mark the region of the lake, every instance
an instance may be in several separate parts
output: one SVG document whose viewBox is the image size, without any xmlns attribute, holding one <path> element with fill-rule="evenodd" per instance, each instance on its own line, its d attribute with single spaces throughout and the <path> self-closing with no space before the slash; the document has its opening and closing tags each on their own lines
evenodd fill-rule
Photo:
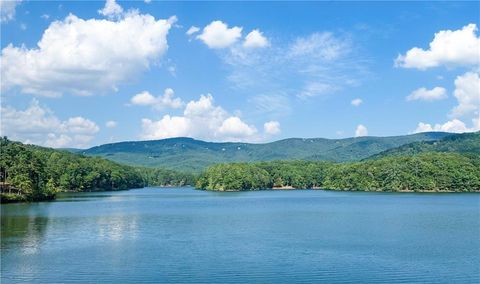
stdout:
<svg viewBox="0 0 480 284">
<path fill-rule="evenodd" d="M 316 190 L 233 192 L 214 192 L 198 191 L 191 188 L 145 188 L 131 191 L 59 194 L 57 201 L 27 204 L 9 204 L 1 206 L 1 283 L 36 282 L 109 282 L 124 283 L 128 282 L 261 283 L 310 283 L 314 282 L 337 283 L 480 283 L 480 194 L 438 194 L 339 192 Z"/>
</svg>

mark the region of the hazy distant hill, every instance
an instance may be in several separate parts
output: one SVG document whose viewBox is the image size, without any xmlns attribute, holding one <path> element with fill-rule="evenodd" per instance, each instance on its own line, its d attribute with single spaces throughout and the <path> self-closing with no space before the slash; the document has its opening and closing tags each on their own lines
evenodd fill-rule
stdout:
<svg viewBox="0 0 480 284">
<path fill-rule="evenodd" d="M 480 131 L 475 133 L 469 133 L 449 135 L 440 140 L 412 142 L 398 147 L 387 150 L 369 157 L 368 159 L 375 159 L 387 156 L 405 156 L 418 154 L 426 152 L 448 152 L 465 153 L 480 154 Z"/>
<path fill-rule="evenodd" d="M 403 136 L 385 137 L 365 137 L 338 139 L 308 138 L 308 139 L 292 138 L 264 144 L 234 143 L 221 143 L 201 141 L 189 138 L 177 138 L 149 141 L 142 141 L 122 142 L 102 145 L 81 151 L 82 154 L 104 157 L 111 160 L 127 164 L 154 167 L 160 166 L 178 170 L 199 171 L 212 164 L 226 162 L 241 162 L 283 160 L 324 160 L 341 162 L 361 160 L 389 149 L 395 148 L 413 142 L 438 140 L 452 134 L 440 132 L 429 132 Z"/>
</svg>

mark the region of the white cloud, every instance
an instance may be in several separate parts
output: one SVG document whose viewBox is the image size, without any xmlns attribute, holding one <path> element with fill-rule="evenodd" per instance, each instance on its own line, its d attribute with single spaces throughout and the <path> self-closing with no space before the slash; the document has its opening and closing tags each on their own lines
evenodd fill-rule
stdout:
<svg viewBox="0 0 480 284">
<path fill-rule="evenodd" d="M 272 94 L 280 94 L 287 97 L 295 97 L 304 99 L 313 97 L 329 95 L 343 89 L 358 86 L 368 73 L 365 62 L 357 53 L 358 48 L 353 48 L 352 43 L 348 38 L 337 36 L 328 32 L 323 33 L 315 33 L 286 42 L 272 43 L 270 48 L 246 48 L 234 46 L 224 53 L 219 54 L 224 62 L 229 67 L 230 71 L 228 78 L 232 83 L 232 88 L 238 89 L 243 93 L 251 93 L 257 96 L 272 96 Z"/>
<path fill-rule="evenodd" d="M 146 106 L 150 106 L 158 110 L 162 110 L 166 108 L 174 108 L 174 109 L 182 107 L 184 105 L 183 101 L 179 98 L 174 98 L 174 92 L 172 88 L 167 88 L 162 96 L 158 96 L 156 97 L 150 94 L 147 90 L 135 95 L 131 98 L 130 103 L 134 105 Z"/>
<path fill-rule="evenodd" d="M 49 14 L 42 14 L 41 17 L 42 19 L 47 20 L 51 17 L 50 16 Z"/>
<path fill-rule="evenodd" d="M 123 8 L 114 0 L 106 0 L 105 7 L 97 12 L 102 15 L 110 18 L 117 17 L 122 14 L 123 14 Z"/>
<path fill-rule="evenodd" d="M 409 95 L 406 98 L 407 101 L 421 100 L 426 101 L 433 101 L 445 99 L 447 98 L 446 89 L 442 87 L 434 87 L 433 89 L 429 90 L 423 87 L 416 90 L 415 90 Z"/>
<path fill-rule="evenodd" d="M 281 131 L 280 127 L 280 123 L 277 121 L 271 121 L 264 123 L 264 131 L 266 134 L 273 135 L 279 134 Z"/>
<path fill-rule="evenodd" d="M 472 23 L 463 27 L 461 30 L 444 30 L 436 33 L 433 40 L 429 45 L 429 49 L 425 50 L 417 47 L 412 48 L 404 55 L 399 55 L 395 61 L 395 65 L 406 68 L 416 68 L 422 70 L 443 65 L 450 67 L 459 65 L 466 66 L 476 65 L 480 64 L 480 38 L 476 35 L 477 29 L 477 25 Z"/>
<path fill-rule="evenodd" d="M 161 139 L 173 137 L 182 137 L 182 136 L 215 141 L 242 141 L 259 139 L 256 135 L 257 131 L 255 127 L 244 122 L 237 116 L 231 115 L 221 107 L 214 105 L 214 101 L 211 95 L 206 96 L 202 95 L 199 100 L 189 102 L 184 109 L 183 116 L 175 116 L 165 115 L 160 120 L 154 121 L 146 118 L 142 119 L 142 130 L 141 139 Z"/>
<path fill-rule="evenodd" d="M 198 32 L 199 30 L 200 32 L 200 28 L 199 28 L 195 26 L 191 26 L 187 31 L 186 34 L 190 36 Z"/>
<path fill-rule="evenodd" d="M 116 121 L 110 120 L 106 122 L 105 125 L 106 127 L 111 128 L 115 128 L 118 124 Z"/>
<path fill-rule="evenodd" d="M 24 46 L 16 47 L 11 44 L 2 49 L 1 64 L 1 77 L 2 93 L 13 88 L 19 88 L 21 92 L 41 96 L 57 97 L 64 94 L 87 95 L 99 94 L 117 90 L 117 84 L 134 78 L 150 67 L 151 62 L 158 60 L 167 50 L 167 35 L 172 25 L 176 20 L 176 16 L 166 20 L 157 20 L 152 16 L 131 12 L 125 14 L 123 18 L 117 21 L 90 19 L 86 21 L 71 14 L 62 21 L 55 21 L 45 30 L 41 39 L 37 44 L 37 48 L 28 49 Z"/>
<path fill-rule="evenodd" d="M 341 40 L 335 37 L 332 33 L 328 32 L 322 33 L 314 33 L 307 37 L 298 37 L 290 47 L 289 56 L 292 57 L 302 57 L 320 59 L 324 61 L 332 61 L 338 59 L 348 52 L 351 47 L 349 42 L 345 40 Z"/>
<path fill-rule="evenodd" d="M 355 137 L 360 137 L 369 135 L 368 134 L 368 129 L 363 125 L 361 124 L 357 126 L 355 133 Z"/>
<path fill-rule="evenodd" d="M 204 27 L 202 33 L 196 37 L 201 40 L 210 48 L 219 49 L 228 47 L 235 43 L 241 36 L 242 28 L 235 26 L 229 29 L 227 24 L 220 21 L 214 21 Z"/>
<path fill-rule="evenodd" d="M 451 116 L 456 117 L 472 114 L 479 115 L 480 107 L 480 77 L 479 73 L 472 72 L 468 72 L 458 77 L 455 80 L 455 88 L 454 95 L 458 101 L 458 105 L 451 111 Z"/>
<path fill-rule="evenodd" d="M 269 114 L 278 117 L 290 114 L 292 111 L 291 101 L 287 95 L 279 93 L 273 94 L 264 94 L 256 95 L 251 99 L 249 100 L 255 107 L 256 112 L 260 114 Z"/>
<path fill-rule="evenodd" d="M 258 31 L 260 30 L 254 29 L 256 30 L 251 31 L 245 38 L 243 45 L 246 48 L 261 48 L 265 47 L 269 45 L 267 38 L 263 36 L 262 32 Z"/>
<path fill-rule="evenodd" d="M 255 127 L 247 125 L 246 123 L 242 121 L 239 117 L 233 116 L 230 117 L 223 121 L 222 125 L 219 127 L 218 132 L 223 136 L 227 137 L 231 137 L 234 139 L 238 137 L 248 137 L 254 135 L 257 131 Z"/>
<path fill-rule="evenodd" d="M 144 0 L 144 2 L 148 4 L 151 3 L 152 0 Z"/>
<path fill-rule="evenodd" d="M 176 65 L 174 64 L 172 65 L 171 65 L 167 67 L 167 71 L 169 72 L 171 76 L 176 77 Z"/>
<path fill-rule="evenodd" d="M 326 94 L 333 93 L 338 90 L 338 87 L 334 85 L 328 83 L 316 82 L 307 82 L 303 88 L 297 96 L 301 98 L 315 97 L 316 96 Z"/>
<path fill-rule="evenodd" d="M 86 147 L 93 138 L 95 134 L 99 131 L 99 127 L 91 120 L 79 116 L 69 118 L 63 121 L 56 117 L 54 113 L 46 107 L 42 107 L 36 99 L 33 99 L 28 108 L 24 110 L 18 110 L 9 106 L 1 108 L 1 114 L 2 118 L 1 125 L 1 136 L 5 135 L 13 140 L 36 144 L 51 147 Z"/>
<path fill-rule="evenodd" d="M 16 6 L 20 4 L 23 0 L 9 0 L 11 1 L 0 0 L 0 22 L 7 22 L 14 19 L 15 17 Z"/>
<path fill-rule="evenodd" d="M 155 104 L 156 100 L 156 98 L 147 91 L 144 91 L 140 93 L 133 96 L 130 101 L 133 105 L 140 105 L 144 106 L 151 105 Z"/>
<path fill-rule="evenodd" d="M 355 98 L 357 99 L 353 99 L 351 102 L 351 105 L 358 107 L 359 106 L 363 103 L 362 99 L 358 98 Z"/>
<path fill-rule="evenodd" d="M 184 117 L 180 117 L 176 116 L 172 117 L 169 115 L 165 115 L 161 120 L 155 121 L 146 118 L 142 119 L 142 133 L 141 137 L 144 139 L 161 139 L 175 137 L 180 137 L 189 136 L 189 131 L 191 127 L 191 121 Z"/>
<path fill-rule="evenodd" d="M 467 127 L 464 122 L 458 119 L 454 119 L 446 122 L 443 124 L 436 124 L 432 126 L 431 124 L 420 122 L 414 132 L 416 133 L 423 132 L 439 131 L 446 132 L 459 133 L 479 131 L 480 129 L 480 119 L 472 119 L 473 124 L 471 128 Z"/>
</svg>

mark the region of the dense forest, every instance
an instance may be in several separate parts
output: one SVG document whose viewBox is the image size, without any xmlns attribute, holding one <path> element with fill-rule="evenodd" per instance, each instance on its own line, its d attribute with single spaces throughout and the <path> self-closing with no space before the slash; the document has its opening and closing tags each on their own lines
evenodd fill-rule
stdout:
<svg viewBox="0 0 480 284">
<path fill-rule="evenodd" d="M 274 188 L 297 188 L 301 189 L 318 188 L 336 190 L 391 191 L 401 191 L 464 192 L 480 191 L 480 155 L 463 155 L 455 153 L 423 153 L 415 156 L 397 156 L 387 157 L 376 160 L 348 163 L 334 163 L 299 161 L 278 161 L 255 163 L 245 163 L 221 164 L 210 167 L 198 178 L 196 186 L 200 189 L 225 191 L 230 190 L 250 190 Z"/>
<path fill-rule="evenodd" d="M 172 170 L 161 169 L 139 168 L 123 165 L 97 157 L 88 157 L 73 153 L 14 142 L 2 137 L 0 144 L 1 149 L 0 168 L 1 202 L 49 200 L 55 197 L 56 192 L 64 191 L 120 190 L 151 185 L 157 186 L 194 184 L 195 177 L 190 174 L 179 173 Z"/>
</svg>

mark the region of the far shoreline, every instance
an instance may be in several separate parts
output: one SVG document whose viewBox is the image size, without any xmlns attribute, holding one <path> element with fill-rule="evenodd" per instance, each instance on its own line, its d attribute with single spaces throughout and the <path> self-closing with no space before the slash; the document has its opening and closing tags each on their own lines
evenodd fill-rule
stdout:
<svg viewBox="0 0 480 284">
<path fill-rule="evenodd" d="M 296 188 L 289 186 L 277 187 L 261 189 L 237 190 L 220 190 L 200 189 L 190 185 L 178 186 L 169 185 L 167 186 L 150 186 L 139 188 L 122 189 L 112 190 L 102 190 L 80 191 L 62 191 L 57 193 L 89 193 L 112 192 L 120 192 L 145 189 L 149 188 L 154 189 L 189 189 L 209 192 L 224 193 L 245 192 L 268 191 L 315 191 L 338 192 L 355 192 L 378 193 L 409 193 L 432 194 L 451 194 L 480 193 L 480 190 L 472 191 L 462 191 L 428 190 L 421 190 L 417 191 L 413 190 L 400 190 L 396 191 L 392 190 L 362 190 L 340 189 L 331 189 L 315 187 L 313 188 Z M 52 199 L 32 200 L 4 201 L 0 202 L 0 204 L 26 204 L 33 203 L 54 202 L 58 199 L 56 197 Z"/>
</svg>

